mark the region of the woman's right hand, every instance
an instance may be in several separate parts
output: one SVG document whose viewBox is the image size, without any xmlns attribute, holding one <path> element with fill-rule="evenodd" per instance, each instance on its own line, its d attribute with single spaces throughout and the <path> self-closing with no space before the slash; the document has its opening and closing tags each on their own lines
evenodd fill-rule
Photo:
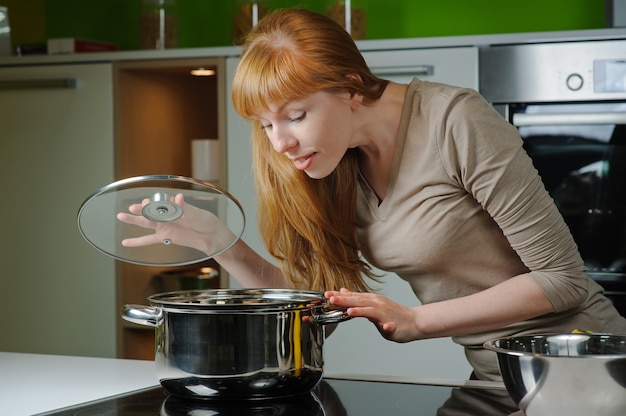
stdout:
<svg viewBox="0 0 626 416">
<path fill-rule="evenodd" d="M 125 239 L 121 242 L 124 247 L 140 247 L 155 244 L 173 244 L 193 248 L 210 255 L 221 250 L 237 239 L 230 229 L 215 215 L 209 211 L 201 209 L 193 205 L 185 203 L 183 195 L 179 193 L 172 198 L 174 203 L 180 206 L 183 210 L 182 216 L 174 221 L 160 222 L 150 220 L 142 215 L 142 210 L 144 206 L 151 202 L 148 198 L 139 203 L 131 205 L 128 213 L 123 212 L 117 214 L 117 219 L 125 223 L 138 226 L 147 229 L 153 229 L 154 233 L 138 237 Z"/>
<path fill-rule="evenodd" d="M 338 291 L 326 291 L 325 296 L 333 305 L 347 308 L 347 314 L 351 317 L 362 317 L 367 319 L 374 324 L 382 336 L 386 339 L 400 343 L 412 341 L 420 339 L 420 334 L 418 329 L 415 308 L 411 308 L 397 303 L 382 295 L 373 293 L 354 292 L 343 288 Z"/>
</svg>

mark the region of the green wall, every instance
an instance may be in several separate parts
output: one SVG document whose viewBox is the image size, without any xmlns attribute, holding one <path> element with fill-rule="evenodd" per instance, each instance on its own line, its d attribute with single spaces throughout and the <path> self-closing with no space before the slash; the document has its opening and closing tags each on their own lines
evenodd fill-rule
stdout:
<svg viewBox="0 0 626 416">
<path fill-rule="evenodd" d="M 368 39 L 380 39 L 545 31 L 595 29 L 605 27 L 604 0 L 526 0 L 522 2 L 511 2 L 504 0 L 419 0 L 352 0 L 364 3 L 368 14 Z M 138 49 L 138 18 L 141 0 L 45 0 L 45 33 L 47 37 L 81 37 L 117 43 L 122 50 Z M 231 18 L 236 0 L 177 0 L 179 20 L 179 47 L 231 46 Z M 267 0 L 271 9 L 298 5 L 317 11 L 323 11 L 325 2 L 321 0 L 303 0 L 299 2 L 283 0 Z"/>
</svg>

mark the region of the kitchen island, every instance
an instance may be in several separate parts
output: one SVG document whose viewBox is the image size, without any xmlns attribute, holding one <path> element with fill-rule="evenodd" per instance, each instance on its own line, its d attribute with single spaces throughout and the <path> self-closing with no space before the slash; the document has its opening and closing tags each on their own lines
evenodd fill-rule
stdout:
<svg viewBox="0 0 626 416">
<path fill-rule="evenodd" d="M 170 396 L 160 387 L 156 374 L 154 362 L 149 361 L 0 352 L 0 415 L 21 416 L 43 414 L 67 415 L 82 414 L 109 414 L 124 415 L 126 410 L 138 411 L 139 406 L 149 414 L 173 414 L 168 409 L 192 406 L 200 406 L 192 411 L 213 411 L 222 414 L 224 404 L 207 401 L 194 402 Z M 318 415 L 323 414 L 368 416 L 391 410 L 393 415 L 432 415 L 443 406 L 458 408 L 458 400 L 464 403 L 468 400 L 488 405 L 487 409 L 463 405 L 463 413 L 452 413 L 456 415 L 507 416 L 515 412 L 502 383 L 461 380 L 438 380 L 401 377 L 327 374 L 314 392 L 282 401 L 254 401 L 253 412 L 265 407 L 269 410 L 281 409 L 278 414 Z M 252 402 L 238 401 L 229 405 L 237 406 L 237 415 L 249 414 L 246 407 Z"/>
</svg>

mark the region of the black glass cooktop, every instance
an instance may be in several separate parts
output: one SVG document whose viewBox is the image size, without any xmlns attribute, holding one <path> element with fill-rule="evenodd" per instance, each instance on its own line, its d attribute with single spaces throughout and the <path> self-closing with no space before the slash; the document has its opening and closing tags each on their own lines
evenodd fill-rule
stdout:
<svg viewBox="0 0 626 416">
<path fill-rule="evenodd" d="M 505 389 L 498 388 L 472 387 L 454 387 L 439 385 L 333 379 L 325 378 L 312 392 L 298 396 L 277 400 L 243 400 L 239 401 L 207 400 L 191 400 L 170 395 L 161 386 L 42 414 L 50 416 L 106 416 L 110 415 L 123 416 L 299 416 L 482 416 L 508 416 L 518 412 Z"/>
</svg>

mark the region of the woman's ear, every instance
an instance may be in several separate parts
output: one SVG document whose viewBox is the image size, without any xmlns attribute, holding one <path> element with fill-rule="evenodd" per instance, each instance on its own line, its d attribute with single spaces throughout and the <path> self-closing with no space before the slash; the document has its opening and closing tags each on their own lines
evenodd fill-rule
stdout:
<svg viewBox="0 0 626 416">
<path fill-rule="evenodd" d="M 361 84 L 363 83 L 363 78 L 362 80 L 361 75 L 357 74 L 349 74 L 345 76 Z"/>
<path fill-rule="evenodd" d="M 363 103 L 364 97 L 361 93 L 356 90 L 350 90 L 350 97 L 352 108 L 353 110 L 357 108 Z M 355 73 L 356 74 L 349 74 L 346 76 L 352 80 L 352 81 L 356 81 L 357 83 L 362 84 L 362 79 L 360 75 Z"/>
<path fill-rule="evenodd" d="M 351 91 L 350 94 L 350 101 L 352 110 L 356 110 L 358 108 L 362 105 L 364 100 L 364 96 L 359 92 L 355 91 Z"/>
<path fill-rule="evenodd" d="M 360 75 L 356 73 L 352 74 L 348 74 L 347 77 L 361 84 L 363 83 L 362 79 Z"/>
</svg>

